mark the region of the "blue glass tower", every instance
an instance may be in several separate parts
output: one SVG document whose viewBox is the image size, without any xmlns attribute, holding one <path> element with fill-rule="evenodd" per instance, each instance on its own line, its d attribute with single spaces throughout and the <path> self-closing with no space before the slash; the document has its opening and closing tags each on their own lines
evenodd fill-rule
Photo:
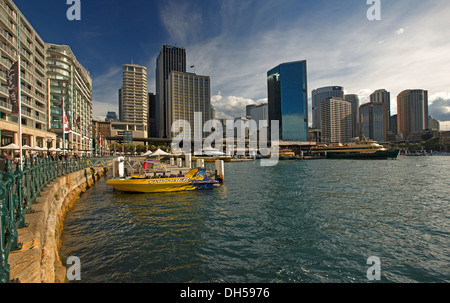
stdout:
<svg viewBox="0 0 450 303">
<path fill-rule="evenodd" d="M 307 141 L 308 121 L 308 107 L 307 84 L 307 66 L 306 61 L 298 61 L 296 62 L 284 63 L 274 68 L 267 73 L 268 81 L 268 95 L 269 121 L 279 120 L 280 124 L 280 140 L 285 141 Z"/>
</svg>

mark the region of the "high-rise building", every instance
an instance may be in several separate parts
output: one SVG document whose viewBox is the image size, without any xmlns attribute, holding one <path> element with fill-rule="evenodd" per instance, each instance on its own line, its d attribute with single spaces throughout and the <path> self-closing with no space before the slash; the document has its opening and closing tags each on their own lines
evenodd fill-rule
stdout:
<svg viewBox="0 0 450 303">
<path fill-rule="evenodd" d="M 263 103 L 265 104 L 256 105 L 251 109 L 249 117 L 257 123 L 257 124 L 259 128 L 259 122 L 262 121 L 268 121 L 268 105 L 267 103 Z"/>
<path fill-rule="evenodd" d="M 169 116 L 168 116 L 170 109 L 168 102 L 168 84 L 169 76 L 172 71 L 186 72 L 186 50 L 175 46 L 163 45 L 157 58 L 156 67 L 156 96 L 159 107 L 159 112 L 157 116 L 159 128 L 159 138 L 166 138 L 170 137 L 171 126 L 169 123 Z"/>
<path fill-rule="evenodd" d="M 204 123 L 212 119 L 211 114 L 211 104 L 210 81 L 210 77 L 198 75 L 191 73 L 172 71 L 169 75 L 169 80 L 167 84 L 168 90 L 167 103 L 168 107 L 167 120 L 170 126 L 177 120 L 184 120 L 189 122 L 191 129 L 191 133 L 190 135 L 192 139 L 199 139 L 204 138 L 203 131 L 203 123 Z M 202 122 L 200 126 L 199 133 L 194 133 L 194 118 L 196 112 L 201 113 Z M 171 132 L 169 138 L 179 135 Z"/>
<path fill-rule="evenodd" d="M 123 85 L 121 89 L 120 104 L 121 102 L 121 122 L 132 123 L 138 125 L 138 131 L 145 131 L 147 134 L 148 112 L 148 100 L 147 77 L 147 67 L 131 64 L 125 64 L 123 67 Z"/>
<path fill-rule="evenodd" d="M 351 141 L 352 135 L 351 103 L 341 98 L 334 97 L 330 97 L 321 102 L 321 120 L 322 142 L 327 143 L 346 143 Z"/>
<path fill-rule="evenodd" d="M 398 95 L 397 100 L 398 129 L 398 133 L 402 135 L 404 139 L 407 139 L 410 134 L 416 132 L 421 132 L 428 129 L 428 91 L 424 90 L 405 90 Z"/>
<path fill-rule="evenodd" d="M 372 102 L 361 105 L 359 112 L 360 119 L 360 131 L 361 137 L 367 137 L 365 138 L 381 142 L 385 142 L 387 139 L 385 114 L 385 106 L 381 103 L 373 103 Z"/>
<path fill-rule="evenodd" d="M 345 95 L 344 99 L 349 102 L 351 103 L 351 107 L 352 125 L 352 136 L 353 138 L 358 137 L 360 132 L 359 129 L 359 111 L 360 103 L 359 96 L 355 94 L 347 94 L 349 95 Z"/>
<path fill-rule="evenodd" d="M 386 140 L 388 133 L 391 129 L 390 124 L 391 109 L 390 108 L 390 93 L 384 89 L 379 89 L 370 95 L 370 102 L 376 104 L 382 104 L 383 106 L 383 136 Z"/>
<path fill-rule="evenodd" d="M 60 142 L 59 146 L 70 150 L 87 152 L 91 151 L 92 141 L 92 136 L 91 136 L 93 108 L 92 103 L 92 79 L 89 73 L 77 60 L 70 47 L 65 45 L 59 45 L 46 43 L 47 71 L 49 89 L 48 102 L 50 108 L 49 112 L 50 116 L 50 124 L 49 129 L 57 134 Z M 63 103 L 64 105 L 64 111 L 69 123 L 69 132 L 63 136 Z M 67 142 L 62 142 L 63 137 Z"/>
<path fill-rule="evenodd" d="M 246 108 L 246 116 L 249 117 L 251 116 L 251 111 L 258 105 L 254 104 L 250 104 L 252 105 L 247 105 Z"/>
<path fill-rule="evenodd" d="M 159 137 L 157 121 L 158 107 L 155 94 L 151 93 L 148 93 L 148 137 L 151 138 L 157 138 Z"/>
<path fill-rule="evenodd" d="M 269 119 L 269 126 L 275 121 L 279 121 L 279 126 L 280 130 L 279 139 L 285 141 L 307 141 L 308 121 L 307 63 L 307 61 L 296 61 L 298 62 L 283 63 L 267 72 L 268 82 L 268 97 Z"/>
<path fill-rule="evenodd" d="M 7 86 L 7 73 L 13 65 L 21 56 L 21 105 L 22 143 L 34 147 L 56 147 L 56 134 L 49 131 L 48 88 L 48 81 L 46 75 L 46 60 L 45 43 L 13 2 L 9 0 L 0 0 L 0 125 L 0 145 L 3 146 L 12 143 L 19 145 L 20 137 L 18 116 L 12 114 L 12 109 Z"/>
<path fill-rule="evenodd" d="M 340 86 L 330 86 L 328 87 L 324 87 L 316 89 L 312 91 L 312 128 L 317 129 L 321 128 L 321 102 L 331 97 L 344 98 L 344 88 Z"/>
</svg>

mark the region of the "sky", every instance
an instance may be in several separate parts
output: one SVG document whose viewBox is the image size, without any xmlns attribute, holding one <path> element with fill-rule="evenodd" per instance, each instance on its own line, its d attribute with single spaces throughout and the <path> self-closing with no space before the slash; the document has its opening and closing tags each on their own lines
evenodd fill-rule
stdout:
<svg viewBox="0 0 450 303">
<path fill-rule="evenodd" d="M 441 122 L 441 129 L 450 130 L 450 17 L 450 2 L 446 0 L 380 0 L 380 20 L 369 20 L 367 14 L 374 2 L 365 0 L 184 0 L 81 0 L 81 20 L 69 21 L 66 14 L 70 7 L 66 0 L 14 0 L 15 3 L 45 42 L 69 45 L 79 61 L 91 74 L 93 81 L 93 99 L 94 117 L 104 119 L 107 111 L 118 111 L 118 90 L 122 85 L 122 65 L 132 63 L 148 67 L 148 91 L 155 93 L 155 68 L 157 56 L 163 43 L 186 48 L 188 71 L 211 77 L 211 100 L 218 118 L 233 118 L 245 115 L 245 105 L 267 102 L 267 71 L 282 63 L 303 60 L 307 61 L 309 100 L 313 89 L 326 86 L 343 86 L 347 94 L 359 94 L 362 104 L 367 102 L 371 93 L 378 89 L 387 89 L 391 94 L 391 114 L 397 113 L 397 95 L 405 89 L 426 89 L 429 95 L 429 114 Z"/>
</svg>

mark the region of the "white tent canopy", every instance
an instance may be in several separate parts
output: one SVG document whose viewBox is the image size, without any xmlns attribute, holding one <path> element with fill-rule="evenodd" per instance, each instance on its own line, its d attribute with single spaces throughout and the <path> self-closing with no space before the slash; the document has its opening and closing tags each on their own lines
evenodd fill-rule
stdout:
<svg viewBox="0 0 450 303">
<path fill-rule="evenodd" d="M 155 156 L 170 156 L 170 153 L 165 152 L 160 149 L 159 149 L 150 155 Z"/>
<path fill-rule="evenodd" d="M 12 143 L 8 145 L 3 147 L 0 147 L 0 150 L 20 150 L 20 147 L 17 145 L 13 143 Z"/>
<path fill-rule="evenodd" d="M 147 151 L 147 152 L 143 154 L 143 156 L 147 156 L 152 155 L 152 152 L 151 151 Z"/>
</svg>

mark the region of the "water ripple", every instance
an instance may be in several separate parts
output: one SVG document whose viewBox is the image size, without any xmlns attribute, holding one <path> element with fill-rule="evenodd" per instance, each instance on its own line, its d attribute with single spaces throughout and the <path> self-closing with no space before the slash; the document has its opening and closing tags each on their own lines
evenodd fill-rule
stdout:
<svg viewBox="0 0 450 303">
<path fill-rule="evenodd" d="M 401 158 L 397 161 L 310 161 L 284 162 L 275 167 L 261 167 L 256 163 L 238 163 L 226 164 L 226 185 L 212 191 L 164 194 L 125 194 L 114 191 L 101 181 L 82 196 L 68 216 L 63 237 L 62 257 L 77 256 L 82 260 L 82 282 L 276 282 L 338 282 L 343 283 L 366 282 L 367 258 L 376 255 L 382 260 L 382 282 L 449 282 L 450 202 L 448 174 L 450 162 L 446 157 Z"/>
</svg>

